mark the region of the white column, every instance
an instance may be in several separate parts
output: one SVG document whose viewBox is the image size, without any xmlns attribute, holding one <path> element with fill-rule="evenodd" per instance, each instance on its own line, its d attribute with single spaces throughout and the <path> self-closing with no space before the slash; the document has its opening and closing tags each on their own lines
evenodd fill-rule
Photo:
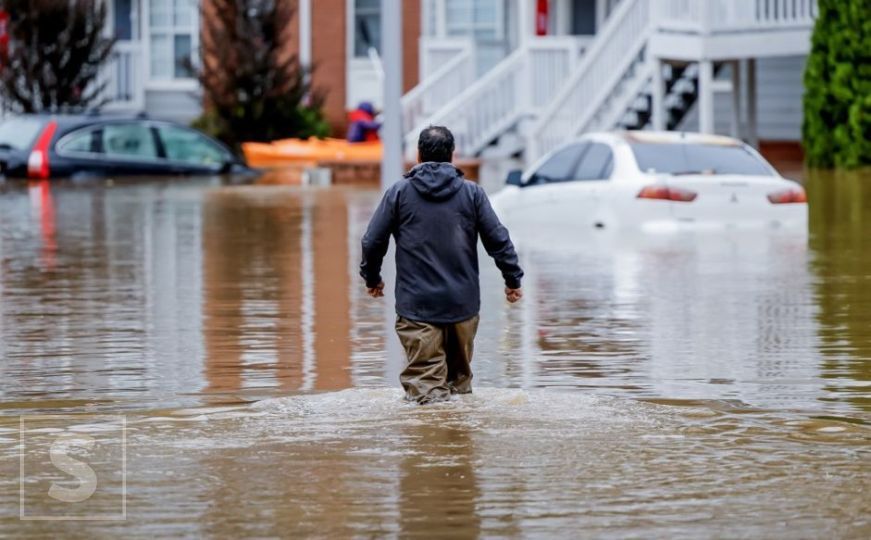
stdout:
<svg viewBox="0 0 871 540">
<path fill-rule="evenodd" d="M 751 58 L 747 60 L 747 112 L 748 116 L 747 123 L 747 142 L 755 148 L 758 148 L 758 132 L 757 109 L 756 58 Z"/>
<path fill-rule="evenodd" d="M 714 132 L 713 87 L 713 62 L 710 60 L 702 60 L 699 64 L 699 132 L 709 134 Z"/>
<path fill-rule="evenodd" d="M 298 8 L 299 28 L 299 60 L 301 65 L 305 67 L 310 67 L 312 63 L 311 16 L 311 0 L 299 0 Z"/>
<path fill-rule="evenodd" d="M 663 131 L 667 129 L 666 113 L 665 106 L 665 92 L 663 74 L 663 63 L 659 58 L 654 57 L 652 60 L 654 64 L 654 71 L 652 84 L 651 115 L 651 119 L 652 129 L 656 131 Z"/>
<path fill-rule="evenodd" d="M 531 39 L 533 32 L 534 11 L 531 9 L 533 0 L 519 0 L 517 13 L 518 35 L 518 43 L 520 47 L 527 43 Z"/>
<path fill-rule="evenodd" d="M 732 104 L 731 133 L 734 138 L 742 138 L 741 121 L 741 88 L 740 84 L 741 80 L 740 74 L 741 66 L 741 62 L 737 60 L 730 63 L 732 72 L 731 76 L 732 82 L 732 92 L 731 90 Z"/>
<path fill-rule="evenodd" d="M 383 80 L 384 90 L 383 125 L 382 129 L 383 153 L 381 168 L 381 184 L 383 191 L 400 179 L 403 172 L 403 153 L 402 149 L 403 139 L 401 116 L 402 77 L 402 50 L 401 35 L 402 29 L 401 0 L 381 0 L 382 58 L 385 76 Z"/>
<path fill-rule="evenodd" d="M 607 0 L 595 0 L 595 19 L 596 17 L 595 26 L 595 32 L 598 33 L 602 28 L 607 17 L 608 4 Z"/>
</svg>

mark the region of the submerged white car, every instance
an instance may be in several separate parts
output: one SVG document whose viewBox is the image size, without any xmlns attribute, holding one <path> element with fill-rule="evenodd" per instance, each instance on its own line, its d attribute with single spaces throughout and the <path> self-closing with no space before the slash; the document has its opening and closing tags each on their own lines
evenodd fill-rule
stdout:
<svg viewBox="0 0 871 540">
<path fill-rule="evenodd" d="M 502 220 L 510 227 L 551 225 L 578 231 L 595 228 L 634 228 L 652 232 L 690 228 L 775 227 L 807 229 L 807 207 L 805 191 L 798 183 L 785 179 L 753 149 L 738 140 L 727 137 L 673 132 L 628 131 L 585 135 L 558 148 L 541 158 L 524 174 L 517 170 L 509 174 L 506 187 L 492 197 L 493 205 Z"/>
</svg>

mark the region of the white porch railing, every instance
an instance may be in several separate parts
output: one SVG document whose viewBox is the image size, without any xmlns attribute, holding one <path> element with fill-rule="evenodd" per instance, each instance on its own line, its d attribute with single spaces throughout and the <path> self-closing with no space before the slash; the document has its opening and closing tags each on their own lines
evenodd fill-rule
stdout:
<svg viewBox="0 0 871 540">
<path fill-rule="evenodd" d="M 420 80 L 424 81 L 432 75 L 443 66 L 459 55 L 467 53 L 474 55 L 475 49 L 474 40 L 465 38 L 444 39 L 425 37 L 420 39 L 421 60 L 420 67 Z"/>
<path fill-rule="evenodd" d="M 474 155 L 494 138 L 527 115 L 533 115 L 551 100 L 573 70 L 579 56 L 583 51 L 586 41 L 568 37 L 554 37 L 534 40 L 516 50 L 482 77 L 467 87 L 433 115 L 424 117 L 423 121 L 416 124 L 406 135 L 406 148 L 414 148 L 419 132 L 428 125 L 448 125 L 454 133 L 457 151 L 460 155 Z"/>
<path fill-rule="evenodd" d="M 639 56 L 649 37 L 651 29 L 650 0 L 624 0 L 618 6 L 596 37 L 569 80 L 538 118 L 530 133 L 530 155 L 534 158 L 543 154 L 557 146 L 567 138 L 581 131 L 605 102 Z"/>
<path fill-rule="evenodd" d="M 103 94 L 108 100 L 103 109 L 110 110 L 139 111 L 144 107 L 144 67 L 142 59 L 142 48 L 141 43 L 133 41 L 120 41 L 115 44 L 112 56 L 104 67 L 101 79 L 107 83 Z"/>
<path fill-rule="evenodd" d="M 443 106 L 475 81 L 475 63 L 474 48 L 472 42 L 468 40 L 463 47 L 455 47 L 451 49 L 433 48 L 426 49 L 433 56 L 425 55 L 424 58 L 430 58 L 429 62 L 434 62 L 436 57 L 446 59 L 416 86 L 402 97 L 401 103 L 402 111 L 403 133 L 408 133 L 434 114 Z"/>
<path fill-rule="evenodd" d="M 685 31 L 697 33 L 714 33 L 782 28 L 806 27 L 813 24 L 817 14 L 816 0 L 654 0 L 654 15 L 659 29 L 677 31 Z"/>
<path fill-rule="evenodd" d="M 647 58 L 647 45 L 654 32 L 691 34 L 715 37 L 732 33 L 777 30 L 811 29 L 817 14 L 816 0 L 623 0 L 597 35 L 569 80 L 539 116 L 529 133 L 527 155 L 532 160 L 554 148 L 566 139 L 591 129 L 613 129 L 628 105 L 650 81 L 654 68 Z"/>
</svg>

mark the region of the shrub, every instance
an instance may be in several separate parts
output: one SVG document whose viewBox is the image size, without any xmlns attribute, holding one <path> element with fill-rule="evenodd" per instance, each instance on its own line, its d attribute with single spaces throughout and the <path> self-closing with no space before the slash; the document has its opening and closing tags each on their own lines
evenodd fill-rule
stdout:
<svg viewBox="0 0 871 540">
<path fill-rule="evenodd" d="M 804 80 L 805 84 L 803 136 L 807 164 L 811 166 L 852 168 L 871 164 L 871 2 L 867 0 L 818 0 L 819 12 L 812 38 L 812 49 L 808 59 Z"/>
</svg>

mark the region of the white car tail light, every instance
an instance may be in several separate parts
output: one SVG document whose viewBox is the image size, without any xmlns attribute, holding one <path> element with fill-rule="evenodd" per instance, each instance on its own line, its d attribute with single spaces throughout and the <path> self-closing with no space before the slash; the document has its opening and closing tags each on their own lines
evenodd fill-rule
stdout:
<svg viewBox="0 0 871 540">
<path fill-rule="evenodd" d="M 770 193 L 767 196 L 768 200 L 773 204 L 803 203 L 807 203 L 807 197 L 803 188 L 799 187 L 790 188 Z"/>
<path fill-rule="evenodd" d="M 57 128 L 57 123 L 54 121 L 50 121 L 46 125 L 36 141 L 28 158 L 27 167 L 28 178 L 46 179 L 50 176 L 49 157 L 49 146 Z"/>
<path fill-rule="evenodd" d="M 641 199 L 660 200 L 664 200 L 676 202 L 692 202 L 697 198 L 698 194 L 690 190 L 662 185 L 651 185 L 645 187 L 638 193 L 637 198 Z"/>
</svg>

